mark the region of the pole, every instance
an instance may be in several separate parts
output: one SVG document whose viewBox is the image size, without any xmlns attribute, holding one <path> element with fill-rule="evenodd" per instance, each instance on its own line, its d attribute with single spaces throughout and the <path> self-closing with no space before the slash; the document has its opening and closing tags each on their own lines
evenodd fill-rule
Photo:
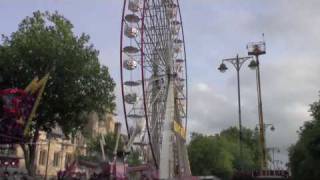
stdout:
<svg viewBox="0 0 320 180">
<path fill-rule="evenodd" d="M 101 151 L 102 153 L 102 158 L 105 163 L 106 159 L 104 148 L 105 142 L 103 135 L 101 135 L 101 139 L 99 140 L 100 144 Z"/>
<path fill-rule="evenodd" d="M 275 170 L 274 159 L 275 161 L 274 156 L 274 150 L 276 149 L 273 149 L 273 157 L 272 158 L 273 170 Z"/>
<path fill-rule="evenodd" d="M 242 127 L 241 110 L 241 106 L 240 89 L 240 72 L 239 74 L 240 68 L 240 66 L 239 57 L 237 53 L 236 62 L 237 78 L 237 82 L 238 98 L 238 110 L 239 126 L 239 138 L 240 154 L 240 170 L 243 170 L 243 162 L 242 164 L 243 159 L 242 144 Z"/>
<path fill-rule="evenodd" d="M 116 123 L 116 129 L 115 127 L 116 131 L 116 142 L 113 152 L 114 159 L 113 160 L 115 164 L 116 162 L 116 161 L 118 149 L 120 138 L 121 124 L 122 123 Z"/>
<path fill-rule="evenodd" d="M 259 59 L 258 55 L 256 55 L 257 67 L 256 71 L 257 87 L 258 105 L 258 110 L 260 134 L 260 146 L 262 155 L 261 164 L 261 168 L 264 169 L 265 169 L 267 165 L 266 162 L 266 152 L 265 135 L 265 130 L 263 118 L 262 103 L 261 91 L 260 74 L 260 66 Z"/>
<path fill-rule="evenodd" d="M 48 165 L 49 161 L 50 146 L 51 143 L 50 138 L 49 136 L 48 139 L 49 141 L 48 142 L 47 155 L 46 162 L 45 177 L 44 179 L 47 180 Z"/>
<path fill-rule="evenodd" d="M 242 125 L 241 110 L 240 85 L 240 70 L 243 63 L 248 60 L 252 58 L 251 56 L 243 57 L 239 57 L 238 53 L 236 57 L 237 58 L 223 59 L 221 64 L 219 68 L 218 69 L 222 72 L 223 72 L 228 69 L 227 68 L 223 62 L 228 62 L 232 64 L 236 70 L 237 72 L 237 83 L 238 101 L 238 110 L 239 128 L 239 158 L 240 156 L 239 170 L 243 170 L 243 156 L 242 137 Z"/>
<path fill-rule="evenodd" d="M 165 119 L 163 126 L 163 133 L 162 144 L 160 152 L 160 160 L 159 179 L 173 179 L 174 175 L 175 162 L 174 158 L 173 149 L 173 137 L 174 133 L 172 129 L 172 126 L 174 122 L 175 109 L 174 108 L 174 79 L 170 76 L 169 79 L 167 91 L 167 97 Z"/>
</svg>

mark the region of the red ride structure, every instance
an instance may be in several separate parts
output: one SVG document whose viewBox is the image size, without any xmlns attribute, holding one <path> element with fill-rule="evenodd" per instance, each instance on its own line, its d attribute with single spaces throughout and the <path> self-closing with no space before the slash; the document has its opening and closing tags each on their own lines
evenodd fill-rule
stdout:
<svg viewBox="0 0 320 180">
<path fill-rule="evenodd" d="M 31 82 L 25 89 L 13 88 L 5 89 L 0 91 L 0 150 L 8 152 L 6 156 L 0 156 L 0 166 L 5 168 L 12 167 L 19 167 L 19 158 L 15 157 L 13 152 L 16 150 L 15 147 L 16 144 L 28 143 L 29 127 L 37 109 L 47 81 L 49 77 L 49 73 L 42 78 L 43 79 L 34 78 Z"/>
<path fill-rule="evenodd" d="M 25 140 L 24 135 L 24 131 L 25 125 L 30 114 L 32 110 L 33 105 L 35 101 L 35 97 L 24 90 L 15 88 L 11 89 L 0 90 L 0 96 L 2 100 L 2 114 L 0 124 L 0 144 L 8 144 L 23 143 Z"/>
</svg>

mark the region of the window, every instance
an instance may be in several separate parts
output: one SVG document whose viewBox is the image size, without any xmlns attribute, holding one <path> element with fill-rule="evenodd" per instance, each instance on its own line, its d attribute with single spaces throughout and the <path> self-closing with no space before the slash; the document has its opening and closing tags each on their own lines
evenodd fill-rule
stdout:
<svg viewBox="0 0 320 180">
<path fill-rule="evenodd" d="M 54 152 L 53 165 L 54 167 L 58 167 L 59 166 L 60 158 L 60 153 L 58 152 Z"/>
<path fill-rule="evenodd" d="M 46 163 L 47 154 L 46 150 L 42 150 L 40 151 L 39 164 L 41 165 L 45 165 Z"/>
<path fill-rule="evenodd" d="M 69 166 L 71 164 L 72 158 L 72 154 L 70 153 L 66 153 L 65 160 L 65 168 Z"/>
</svg>

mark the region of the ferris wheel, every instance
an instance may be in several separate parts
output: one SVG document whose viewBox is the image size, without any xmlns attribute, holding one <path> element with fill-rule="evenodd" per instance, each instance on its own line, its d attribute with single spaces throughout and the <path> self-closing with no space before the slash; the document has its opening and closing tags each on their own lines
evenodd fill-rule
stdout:
<svg viewBox="0 0 320 180">
<path fill-rule="evenodd" d="M 128 137 L 127 149 L 136 149 L 140 154 L 142 162 L 149 165 L 155 169 L 161 178 L 166 179 L 191 175 L 185 142 L 187 125 L 187 80 L 186 57 L 183 30 L 182 22 L 179 4 L 179 0 L 124 0 L 121 28 L 120 49 L 121 77 L 121 86 L 123 103 L 124 115 Z"/>
</svg>

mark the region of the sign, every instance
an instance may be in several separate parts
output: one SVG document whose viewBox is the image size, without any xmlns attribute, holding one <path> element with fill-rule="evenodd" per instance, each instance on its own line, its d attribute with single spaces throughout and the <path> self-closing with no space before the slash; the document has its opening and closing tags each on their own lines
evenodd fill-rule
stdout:
<svg viewBox="0 0 320 180">
<path fill-rule="evenodd" d="M 176 121 L 174 121 L 173 124 L 173 128 L 175 133 L 179 134 L 183 139 L 186 139 L 186 132 L 185 128 Z"/>
</svg>

